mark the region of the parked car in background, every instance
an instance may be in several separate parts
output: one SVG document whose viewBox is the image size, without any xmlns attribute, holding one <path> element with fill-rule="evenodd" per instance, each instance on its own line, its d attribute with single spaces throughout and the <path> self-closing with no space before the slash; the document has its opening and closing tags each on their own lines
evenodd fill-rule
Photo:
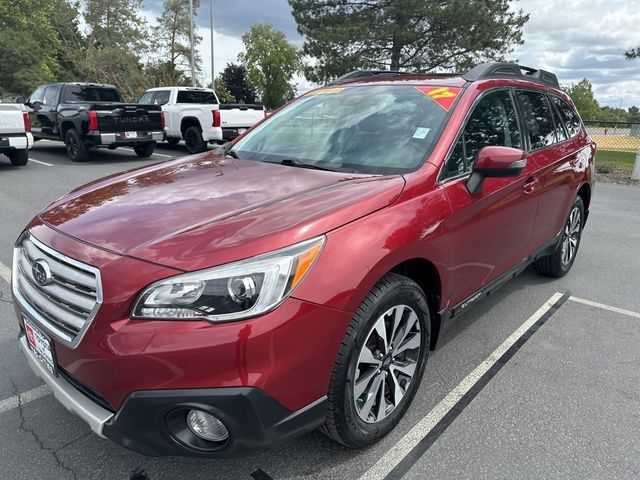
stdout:
<svg viewBox="0 0 640 480">
<path fill-rule="evenodd" d="M 215 92 L 211 89 L 190 87 L 161 87 L 148 90 L 139 100 L 140 105 L 160 105 L 165 113 L 165 128 L 166 140 L 171 144 L 176 144 L 184 138 L 186 148 L 189 153 L 197 153 L 205 151 L 208 143 L 222 143 L 233 139 L 261 120 L 265 117 L 264 106 L 256 104 L 220 104 Z"/>
<path fill-rule="evenodd" d="M 219 152 L 187 157 L 101 179 L 61 197 L 33 219 L 15 243 L 12 285 L 20 331 L 19 343 L 32 369 L 51 387 L 56 397 L 97 433 L 144 454 L 216 457 L 257 451 L 318 427 L 332 439 L 351 447 L 363 447 L 381 439 L 395 427 L 409 407 L 423 377 L 429 352 L 458 316 L 532 264 L 543 276 L 560 277 L 568 273 L 576 258 L 591 199 L 596 148 L 569 99 L 552 73 L 503 63 L 481 65 L 462 76 L 411 75 L 389 72 L 356 72 L 328 86 L 304 94 Z"/>
<path fill-rule="evenodd" d="M 80 162 L 88 160 L 90 151 L 96 148 L 104 148 L 115 149 L 121 146 L 131 146 L 139 157 L 148 157 L 152 155 L 157 141 L 163 140 L 163 115 L 160 107 L 152 105 L 141 105 L 134 103 L 124 103 L 117 89 L 111 85 L 73 82 L 75 83 L 56 83 L 39 86 L 25 102 L 29 113 L 34 139 L 60 140 L 65 143 L 68 155 L 74 161 Z"/>
<path fill-rule="evenodd" d="M 28 159 L 28 151 L 32 146 L 34 141 L 31 131 L 30 122 L 28 114 L 23 106 L 19 104 L 0 103 L 0 152 L 8 157 L 12 165 L 19 166 L 27 165 Z"/>
</svg>

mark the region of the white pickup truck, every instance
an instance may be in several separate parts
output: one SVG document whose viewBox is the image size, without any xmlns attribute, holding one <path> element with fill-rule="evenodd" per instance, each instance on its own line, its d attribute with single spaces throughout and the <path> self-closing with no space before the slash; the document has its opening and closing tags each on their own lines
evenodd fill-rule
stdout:
<svg viewBox="0 0 640 480">
<path fill-rule="evenodd" d="M 27 112 L 22 105 L 16 104 L 0 103 L 0 153 L 4 153 L 9 159 L 14 166 L 22 166 L 27 164 L 28 160 L 28 150 L 33 146 L 34 140 L 31 131 L 29 117 Z"/>
<path fill-rule="evenodd" d="M 208 143 L 219 143 L 228 141 L 243 133 L 249 128 L 266 116 L 263 105 L 245 104 L 220 104 L 215 92 L 211 89 L 191 87 L 160 87 L 147 90 L 139 100 L 141 104 L 161 105 L 165 116 L 165 130 L 166 140 L 171 144 L 177 144 L 180 140 L 184 139 L 188 153 L 197 153 L 205 151 Z"/>
</svg>

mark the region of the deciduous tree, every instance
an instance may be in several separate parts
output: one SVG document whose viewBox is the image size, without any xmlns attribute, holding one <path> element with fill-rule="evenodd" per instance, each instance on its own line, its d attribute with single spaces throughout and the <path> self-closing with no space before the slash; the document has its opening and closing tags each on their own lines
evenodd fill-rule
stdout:
<svg viewBox="0 0 640 480">
<path fill-rule="evenodd" d="M 255 24 L 242 38 L 246 50 L 239 55 L 239 61 L 243 63 L 247 70 L 247 84 L 260 96 L 263 103 L 267 108 L 276 108 L 295 96 L 295 87 L 292 82 L 294 75 L 301 71 L 301 52 L 287 40 L 283 32 L 276 30 L 269 24 Z"/>
<path fill-rule="evenodd" d="M 245 66 L 240 64 L 228 63 L 220 75 L 220 79 L 226 88 L 235 99 L 235 101 L 250 104 L 255 102 L 255 92 L 247 85 L 247 70 Z"/>
<path fill-rule="evenodd" d="M 599 119 L 600 113 L 600 107 L 595 97 L 591 82 L 585 78 L 580 81 L 567 87 L 563 87 L 563 89 L 572 99 L 578 111 L 583 119 L 588 120 L 594 120 Z"/>
</svg>

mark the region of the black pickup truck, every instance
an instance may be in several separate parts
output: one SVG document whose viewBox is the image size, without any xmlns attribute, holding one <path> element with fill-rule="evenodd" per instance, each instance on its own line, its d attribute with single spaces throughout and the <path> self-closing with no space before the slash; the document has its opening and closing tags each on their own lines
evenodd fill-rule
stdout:
<svg viewBox="0 0 640 480">
<path fill-rule="evenodd" d="M 164 117 L 160 106 L 122 103 L 121 97 L 115 86 L 92 83 L 54 83 L 38 87 L 24 103 L 28 108 L 34 139 L 60 140 L 64 142 L 69 156 L 74 161 L 86 161 L 91 150 L 102 147 L 112 149 L 122 146 L 131 146 L 139 157 L 148 157 L 153 154 L 157 141 L 163 140 Z"/>
</svg>

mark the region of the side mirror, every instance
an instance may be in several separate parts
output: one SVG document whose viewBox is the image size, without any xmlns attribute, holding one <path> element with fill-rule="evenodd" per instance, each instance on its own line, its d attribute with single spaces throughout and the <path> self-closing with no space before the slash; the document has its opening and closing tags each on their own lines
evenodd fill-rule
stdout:
<svg viewBox="0 0 640 480">
<path fill-rule="evenodd" d="M 17 99 L 16 97 L 15 103 L 20 104 L 24 104 L 26 103 L 26 99 L 23 97 L 18 97 Z"/>
<path fill-rule="evenodd" d="M 476 157 L 471 175 L 468 180 L 466 186 L 470 194 L 474 195 L 481 192 L 485 177 L 515 177 L 520 175 L 526 166 L 527 162 L 526 157 L 526 152 L 514 148 L 499 146 L 489 146 L 481 149 Z"/>
</svg>

